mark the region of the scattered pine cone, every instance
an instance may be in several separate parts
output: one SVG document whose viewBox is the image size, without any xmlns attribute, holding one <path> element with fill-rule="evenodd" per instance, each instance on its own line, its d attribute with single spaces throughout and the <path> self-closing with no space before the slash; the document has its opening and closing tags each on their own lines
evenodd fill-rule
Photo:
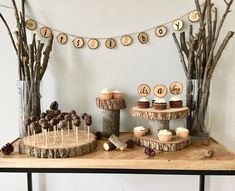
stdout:
<svg viewBox="0 0 235 191">
<path fill-rule="evenodd" d="M 59 105 L 57 101 L 55 101 L 51 103 L 50 108 L 52 110 L 58 110 L 58 107 Z"/>
<path fill-rule="evenodd" d="M 97 140 L 101 140 L 103 136 L 102 132 L 98 131 L 95 133 L 96 137 Z"/>
<path fill-rule="evenodd" d="M 144 151 L 145 154 L 151 157 L 154 157 L 156 154 L 155 150 L 152 149 L 148 147 L 146 147 Z"/>
<path fill-rule="evenodd" d="M 132 139 L 130 139 L 126 141 L 127 147 L 128 148 L 134 148 L 135 143 L 134 142 Z"/>
<path fill-rule="evenodd" d="M 12 144 L 8 143 L 4 146 L 3 146 L 1 150 L 4 155 L 8 155 L 14 151 L 14 146 Z"/>
</svg>

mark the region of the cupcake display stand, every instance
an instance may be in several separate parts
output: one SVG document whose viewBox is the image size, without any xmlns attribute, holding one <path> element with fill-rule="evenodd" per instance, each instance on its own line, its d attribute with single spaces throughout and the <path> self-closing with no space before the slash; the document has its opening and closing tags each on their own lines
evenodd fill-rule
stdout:
<svg viewBox="0 0 235 191">
<path fill-rule="evenodd" d="M 162 151 L 176 151 L 181 150 L 186 147 L 190 144 L 190 138 L 189 136 L 185 138 L 179 137 L 174 136 L 171 142 L 160 142 L 157 136 L 159 128 L 160 129 L 165 129 L 169 130 L 169 126 L 170 120 L 186 118 L 189 114 L 189 109 L 188 107 L 176 108 L 168 108 L 164 110 L 157 110 L 153 108 L 149 108 L 143 109 L 137 107 L 137 106 L 132 108 L 131 108 L 130 112 L 131 116 L 145 119 L 150 120 L 155 122 L 153 126 L 150 127 L 151 131 L 151 135 L 148 135 L 140 137 L 134 137 L 133 139 L 138 145 L 146 147 L 150 147 L 157 150 Z"/>
<path fill-rule="evenodd" d="M 96 138 L 94 134 L 89 132 L 89 136 L 87 131 L 79 130 L 78 131 L 78 139 L 76 139 L 76 135 L 75 131 L 70 129 L 69 132 L 67 130 L 63 131 L 63 135 L 62 135 L 60 130 L 56 131 L 57 132 L 51 131 L 47 132 L 47 140 L 45 144 L 45 134 L 41 133 L 25 137 L 22 139 L 19 145 L 19 152 L 27 154 L 29 156 L 31 156 L 39 158 L 64 158 L 77 156 L 94 151 L 96 147 Z M 61 141 L 62 137 L 63 136 L 63 141 Z"/>
<path fill-rule="evenodd" d="M 126 103 L 124 98 L 112 99 L 102 99 L 99 97 L 97 97 L 96 100 L 96 106 L 101 109 L 103 109 L 103 136 L 106 137 L 110 137 L 111 134 L 113 134 L 117 136 L 119 136 L 120 124 L 120 110 L 126 108 Z"/>
</svg>

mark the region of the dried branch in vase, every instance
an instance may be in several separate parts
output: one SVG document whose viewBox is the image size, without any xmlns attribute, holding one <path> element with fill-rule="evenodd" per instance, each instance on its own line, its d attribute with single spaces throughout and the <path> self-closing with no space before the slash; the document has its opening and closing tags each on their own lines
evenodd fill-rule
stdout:
<svg viewBox="0 0 235 191">
<path fill-rule="evenodd" d="M 186 39 L 184 31 L 180 35 L 179 41 L 175 33 L 172 34 L 175 43 L 179 53 L 181 63 L 183 67 L 187 80 L 187 89 L 186 102 L 187 106 L 191 109 L 191 114 L 187 120 L 187 125 L 190 130 L 191 135 L 204 136 L 208 136 L 208 132 L 206 131 L 205 120 L 210 92 L 211 79 L 216 66 L 217 66 L 219 60 L 229 41 L 233 36 L 235 32 L 229 31 L 224 38 L 221 44 L 218 44 L 219 36 L 225 20 L 230 10 L 233 0 L 228 1 L 224 0 L 226 7 L 222 16 L 218 22 L 217 15 L 217 9 L 213 3 L 209 0 L 205 0 L 204 7 L 200 7 L 199 0 L 195 0 L 195 2 L 199 17 L 199 30 L 196 32 L 193 31 L 193 26 L 191 25 L 189 30 L 188 39 Z M 197 98 L 197 103 L 194 102 L 193 97 L 193 84 L 191 79 L 198 80 L 197 87 L 198 91 L 196 96 Z"/>
</svg>

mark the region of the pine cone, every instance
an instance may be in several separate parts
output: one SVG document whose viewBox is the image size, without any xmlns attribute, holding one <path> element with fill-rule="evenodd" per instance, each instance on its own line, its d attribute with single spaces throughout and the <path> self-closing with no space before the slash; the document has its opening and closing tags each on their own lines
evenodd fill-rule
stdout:
<svg viewBox="0 0 235 191">
<path fill-rule="evenodd" d="M 52 110 L 58 110 L 58 107 L 59 105 L 57 101 L 55 101 L 51 103 L 50 108 Z"/>
<path fill-rule="evenodd" d="M 127 147 L 128 148 L 134 148 L 135 143 L 134 142 L 132 139 L 130 139 L 126 141 Z"/>
<path fill-rule="evenodd" d="M 156 154 L 155 150 L 152 149 L 148 147 L 146 147 L 144 151 L 145 154 L 151 157 L 154 157 Z"/>
<path fill-rule="evenodd" d="M 101 140 L 103 136 L 102 132 L 98 131 L 95 133 L 96 137 L 97 140 Z"/>
<path fill-rule="evenodd" d="M 4 155 L 8 155 L 14 151 L 14 146 L 12 144 L 8 143 L 4 146 L 3 146 L 1 150 Z"/>
</svg>

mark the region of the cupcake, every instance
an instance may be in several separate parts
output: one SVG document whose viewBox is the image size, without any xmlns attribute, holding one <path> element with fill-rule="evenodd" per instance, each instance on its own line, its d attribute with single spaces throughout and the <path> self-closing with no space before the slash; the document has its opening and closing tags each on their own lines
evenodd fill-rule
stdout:
<svg viewBox="0 0 235 191">
<path fill-rule="evenodd" d="M 139 127 L 135 127 L 133 130 L 134 134 L 135 137 L 139 137 L 144 136 L 149 133 L 149 128 L 148 128 L 141 126 L 137 126 Z"/>
<path fill-rule="evenodd" d="M 183 104 L 183 102 L 179 97 L 175 96 L 174 95 L 171 99 L 170 97 L 169 103 L 171 108 L 181 108 Z"/>
<path fill-rule="evenodd" d="M 164 129 L 165 130 L 160 130 L 158 134 L 158 137 L 161 142 L 168 142 L 172 140 L 172 132 L 168 130 Z"/>
<path fill-rule="evenodd" d="M 183 127 L 178 127 L 178 129 L 177 127 L 175 131 L 177 136 L 182 137 L 187 137 L 189 133 L 189 130 Z"/>
<path fill-rule="evenodd" d="M 104 89 L 102 89 L 100 93 L 101 93 L 100 96 L 101 99 L 112 99 L 112 92 L 106 88 Z"/>
<path fill-rule="evenodd" d="M 113 98 L 115 99 L 119 99 L 123 98 L 123 92 L 122 92 L 118 90 L 114 90 L 116 91 L 112 91 Z"/>
<path fill-rule="evenodd" d="M 167 104 L 164 98 L 161 98 L 155 97 L 153 101 L 154 101 L 153 104 L 154 108 L 157 110 L 163 110 L 167 108 Z"/>
<path fill-rule="evenodd" d="M 147 98 L 144 97 L 138 100 L 140 101 L 137 102 L 137 106 L 140 108 L 149 108 L 150 107 L 150 103 Z"/>
</svg>

